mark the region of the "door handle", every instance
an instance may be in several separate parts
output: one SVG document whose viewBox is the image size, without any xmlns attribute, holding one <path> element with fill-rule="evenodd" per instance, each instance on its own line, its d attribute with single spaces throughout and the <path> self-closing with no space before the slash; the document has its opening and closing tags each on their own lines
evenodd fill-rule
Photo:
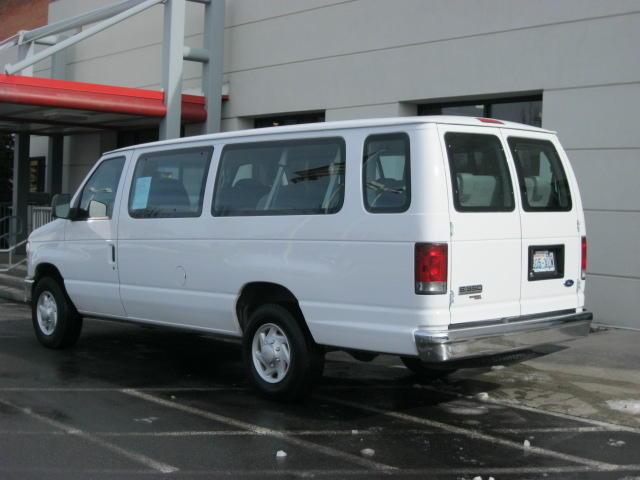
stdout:
<svg viewBox="0 0 640 480">
<path fill-rule="evenodd" d="M 114 244 L 110 244 L 111 248 L 111 260 L 115 265 L 116 259 L 116 251 L 115 246 Z"/>
</svg>

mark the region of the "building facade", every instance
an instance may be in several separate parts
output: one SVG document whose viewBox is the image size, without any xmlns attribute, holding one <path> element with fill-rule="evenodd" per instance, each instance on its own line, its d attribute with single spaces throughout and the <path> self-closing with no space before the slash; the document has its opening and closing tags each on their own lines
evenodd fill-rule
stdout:
<svg viewBox="0 0 640 480">
<path fill-rule="evenodd" d="M 529 123 L 557 131 L 576 169 L 585 208 L 589 243 L 588 305 L 602 323 L 640 329 L 640 197 L 638 189 L 640 170 L 640 123 L 634 119 L 640 105 L 640 1 L 636 0 L 490 0 L 479 2 L 468 0 L 226 0 L 224 78 L 229 97 L 222 110 L 223 131 L 299 122 L 446 113 L 490 116 Z M 159 89 L 161 84 L 162 8 L 152 8 L 68 49 L 65 78 L 92 83 Z M 65 137 L 63 191 L 73 191 L 101 152 L 125 144 L 154 138 L 154 131 L 113 131 Z M 54 0 L 48 4 L 48 23 L 112 3 L 116 0 Z M 185 43 L 198 48 L 202 43 L 202 5 L 188 1 L 185 28 Z M 201 91 L 201 65 L 186 62 L 183 80 L 184 92 Z M 48 150 L 46 137 L 32 138 L 31 157 L 46 157 Z M 34 76 L 50 75 L 47 61 L 36 66 Z M 198 130 L 187 125 L 185 136 Z"/>
</svg>

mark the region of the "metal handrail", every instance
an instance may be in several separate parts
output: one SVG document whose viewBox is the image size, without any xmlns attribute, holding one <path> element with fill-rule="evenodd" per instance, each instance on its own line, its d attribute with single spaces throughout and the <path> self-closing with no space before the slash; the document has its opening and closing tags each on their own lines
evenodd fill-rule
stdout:
<svg viewBox="0 0 640 480">
<path fill-rule="evenodd" d="M 0 273 L 5 273 L 13 269 L 22 264 L 27 262 L 27 257 L 19 261 L 14 263 L 13 260 L 14 251 L 18 248 L 27 243 L 28 239 L 25 239 L 6 249 L 0 249 L 0 253 L 9 253 L 9 260 L 5 267 L 0 268 Z"/>
<path fill-rule="evenodd" d="M 11 224 L 9 224 L 9 228 L 7 232 L 1 235 L 0 236 L 0 241 L 9 236 L 14 235 L 18 235 L 22 234 L 24 229 L 24 225 L 22 220 L 23 219 L 17 216 L 10 215 L 0 218 L 0 224 L 5 221 L 9 221 L 14 220 L 16 221 L 16 227 L 15 231 L 11 229 Z"/>
<path fill-rule="evenodd" d="M 28 239 L 25 239 L 10 246 L 7 248 L 0 248 L 0 254 L 4 253 L 8 253 L 9 255 L 8 263 L 0 269 L 0 273 L 5 273 L 26 262 L 26 258 L 14 263 L 13 260 L 15 250 L 25 244 Z M 0 218 L 0 224 L 5 221 L 15 221 L 15 229 L 13 229 L 11 224 L 9 224 L 9 231 L 1 235 L 0 236 L 0 241 L 7 237 L 11 238 L 19 235 L 23 233 L 24 225 L 22 219 L 16 216 L 7 216 Z"/>
</svg>

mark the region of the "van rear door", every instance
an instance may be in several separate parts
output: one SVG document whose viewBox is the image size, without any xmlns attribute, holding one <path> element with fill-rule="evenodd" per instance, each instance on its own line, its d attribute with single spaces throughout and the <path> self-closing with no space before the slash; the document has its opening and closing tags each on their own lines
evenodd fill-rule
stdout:
<svg viewBox="0 0 640 480">
<path fill-rule="evenodd" d="M 520 194 L 522 239 L 521 290 L 521 314 L 525 315 L 574 309 L 578 308 L 578 289 L 581 273 L 581 237 L 578 211 L 580 203 L 577 193 L 573 196 L 570 188 L 572 176 L 568 161 L 555 135 L 515 130 L 503 129 L 502 133 L 507 144 L 516 169 Z"/>
<path fill-rule="evenodd" d="M 451 232 L 450 274 L 451 324 L 493 320 L 520 315 L 521 242 L 520 215 L 514 193 L 515 171 L 507 158 L 499 128 L 439 124 L 438 128 L 443 152 L 445 159 L 448 185 Z"/>
</svg>

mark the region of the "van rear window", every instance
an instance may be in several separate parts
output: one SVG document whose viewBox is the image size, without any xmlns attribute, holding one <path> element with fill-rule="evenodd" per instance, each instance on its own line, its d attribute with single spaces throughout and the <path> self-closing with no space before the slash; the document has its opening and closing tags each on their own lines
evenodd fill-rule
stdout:
<svg viewBox="0 0 640 480">
<path fill-rule="evenodd" d="M 515 163 L 519 181 L 524 211 L 569 211 L 573 208 L 568 181 L 557 151 L 551 142 L 544 140 L 510 137 L 508 141 Z"/>
<path fill-rule="evenodd" d="M 515 205 L 512 184 L 504 152 L 500 140 L 495 135 L 450 132 L 445 134 L 445 139 L 451 174 L 454 205 L 457 210 L 463 212 L 494 212 L 513 211 Z"/>
<path fill-rule="evenodd" d="M 318 139 L 265 142 L 227 145 L 223 150 L 217 175 L 212 208 L 212 214 L 216 216 L 242 216 L 330 214 L 335 213 L 341 209 L 344 197 L 345 153 L 345 144 L 342 138 L 324 138 Z"/>
</svg>

